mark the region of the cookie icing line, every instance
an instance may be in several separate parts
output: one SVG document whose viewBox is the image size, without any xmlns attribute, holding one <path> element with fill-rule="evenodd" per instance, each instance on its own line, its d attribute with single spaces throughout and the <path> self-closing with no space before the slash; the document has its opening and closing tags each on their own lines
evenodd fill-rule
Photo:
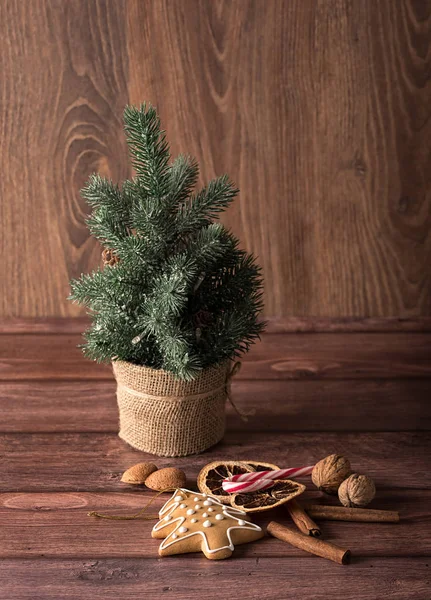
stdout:
<svg viewBox="0 0 431 600">
<path fill-rule="evenodd" d="M 234 550 L 234 546 L 230 532 L 235 529 L 258 531 L 263 531 L 258 525 L 239 518 L 229 512 L 235 512 L 246 516 L 245 512 L 232 507 L 228 507 L 224 505 L 216 499 L 211 498 L 215 505 L 222 507 L 222 512 L 225 517 L 229 517 L 236 520 L 238 524 L 227 529 L 226 534 L 229 541 L 229 545 L 214 549 L 209 549 L 208 541 L 205 532 L 201 531 L 193 532 L 185 536 L 179 538 L 176 533 L 186 520 L 186 517 L 181 516 L 168 522 L 160 522 L 153 526 L 153 531 L 158 531 L 169 525 L 177 523 L 176 528 L 161 542 L 160 549 L 165 549 L 178 542 L 198 534 L 202 536 L 207 553 L 211 554 L 226 549 Z M 197 494 L 184 488 L 179 488 L 165 504 L 159 512 L 159 518 L 162 519 L 166 512 L 169 511 L 167 516 L 171 516 L 171 513 L 175 511 L 184 499 L 177 501 L 175 497 L 180 492 L 192 494 Z M 240 525 L 239 523 L 244 523 L 244 525 Z M 171 538 L 171 541 L 167 541 Z"/>
</svg>

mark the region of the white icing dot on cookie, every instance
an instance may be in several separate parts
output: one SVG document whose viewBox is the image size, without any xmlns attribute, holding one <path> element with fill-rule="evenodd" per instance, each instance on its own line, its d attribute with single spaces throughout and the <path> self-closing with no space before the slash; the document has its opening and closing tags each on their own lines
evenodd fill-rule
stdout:
<svg viewBox="0 0 431 600">
<path fill-rule="evenodd" d="M 207 494 L 205 493 L 202 494 L 203 497 L 207 497 Z"/>
<path fill-rule="evenodd" d="M 240 519 L 239 521 L 238 519 L 238 525 L 243 526 L 245 525 L 245 521 Z"/>
<path fill-rule="evenodd" d="M 195 510 L 193 509 L 188 509 L 186 514 L 189 515 L 195 514 Z"/>
<path fill-rule="evenodd" d="M 199 497 L 194 497 L 194 501 L 196 502 L 199 501 Z"/>
<path fill-rule="evenodd" d="M 164 517 L 164 520 L 167 521 L 171 520 L 172 516 L 171 518 L 171 515 L 166 515 L 168 516 Z"/>
<path fill-rule="evenodd" d="M 211 527 L 212 524 L 211 521 L 207 520 L 205 522 L 204 520 L 203 526 L 206 527 Z"/>
<path fill-rule="evenodd" d="M 222 520 L 224 519 L 224 515 L 220 513 L 218 514 L 216 514 L 215 517 L 216 520 Z"/>
<path fill-rule="evenodd" d="M 176 539 L 178 537 L 177 534 L 173 533 L 172 536 L 173 539 Z"/>
<path fill-rule="evenodd" d="M 198 520 L 196 518 L 192 518 L 191 521 L 191 523 L 196 523 Z"/>
<path fill-rule="evenodd" d="M 204 512 L 202 515 L 203 519 L 204 518 L 208 517 L 208 513 Z"/>
<path fill-rule="evenodd" d="M 176 501 L 182 501 L 183 499 L 183 497 L 178 495 L 179 496 L 177 496 L 173 499 Z"/>
<path fill-rule="evenodd" d="M 198 504 L 196 504 L 194 508 L 196 509 L 194 510 L 198 510 L 202 507 Z"/>
<path fill-rule="evenodd" d="M 208 507 L 208 512 L 213 512 L 214 509 L 210 507 L 209 509 Z"/>
<path fill-rule="evenodd" d="M 213 504 L 211 500 L 205 500 L 203 504 L 205 505 L 203 506 L 209 506 Z"/>
<path fill-rule="evenodd" d="M 188 530 L 188 528 L 184 526 L 180 527 L 178 531 L 181 533 L 186 533 Z"/>
<path fill-rule="evenodd" d="M 181 503 L 183 504 L 180 504 L 180 508 L 182 508 L 182 509 L 186 508 L 187 505 L 185 503 Z"/>
</svg>

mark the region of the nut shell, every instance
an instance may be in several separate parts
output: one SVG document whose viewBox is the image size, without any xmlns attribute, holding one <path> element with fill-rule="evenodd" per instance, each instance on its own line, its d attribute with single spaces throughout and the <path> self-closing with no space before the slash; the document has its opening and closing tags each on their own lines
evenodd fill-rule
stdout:
<svg viewBox="0 0 431 600">
<path fill-rule="evenodd" d="M 186 474 L 181 470 L 174 467 L 168 467 L 156 471 L 147 477 L 145 484 L 148 488 L 155 491 L 172 490 L 185 487 L 186 483 Z"/>
<path fill-rule="evenodd" d="M 147 477 L 157 470 L 157 466 L 152 463 L 144 462 L 135 465 L 126 470 L 121 477 L 121 481 L 125 483 L 138 485 L 140 484 L 144 484 Z"/>
<path fill-rule="evenodd" d="M 346 507 L 360 508 L 368 505 L 373 499 L 375 497 L 376 491 L 375 485 L 372 479 L 368 476 L 356 474 L 352 474 L 340 484 L 338 495 L 341 503 Z"/>
<path fill-rule="evenodd" d="M 320 490 L 332 495 L 336 495 L 340 484 L 350 475 L 351 471 L 350 463 L 345 457 L 336 454 L 332 454 L 323 459 L 316 464 L 312 472 L 312 480 L 315 486 Z"/>
</svg>

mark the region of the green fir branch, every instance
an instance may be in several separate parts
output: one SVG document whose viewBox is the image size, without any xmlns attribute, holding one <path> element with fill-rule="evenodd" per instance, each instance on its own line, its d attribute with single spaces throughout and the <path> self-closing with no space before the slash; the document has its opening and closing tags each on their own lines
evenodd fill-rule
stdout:
<svg viewBox="0 0 431 600">
<path fill-rule="evenodd" d="M 192 232 L 207 225 L 214 219 L 218 218 L 220 213 L 224 211 L 239 193 L 226 174 L 208 183 L 208 186 L 193 196 L 181 206 L 178 216 L 178 231 L 180 235 Z"/>
<path fill-rule="evenodd" d="M 161 130 L 160 120 L 155 109 L 150 105 L 142 104 L 139 109 L 133 106 L 126 106 L 124 113 L 125 130 L 127 141 L 132 158 L 132 163 L 143 186 L 150 196 L 161 197 L 169 191 L 169 168 L 170 150 L 165 136 L 165 132 Z"/>
</svg>

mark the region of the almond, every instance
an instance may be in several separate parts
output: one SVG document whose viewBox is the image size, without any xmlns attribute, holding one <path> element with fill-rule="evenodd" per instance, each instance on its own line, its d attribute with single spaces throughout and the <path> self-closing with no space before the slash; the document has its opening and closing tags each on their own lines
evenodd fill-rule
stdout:
<svg viewBox="0 0 431 600">
<path fill-rule="evenodd" d="M 122 482 L 130 484 L 144 484 L 149 475 L 157 471 L 157 466 L 152 463 L 142 462 L 144 463 L 139 463 L 131 467 L 124 472 L 121 478 Z"/>
<path fill-rule="evenodd" d="M 145 481 L 145 485 L 149 488 L 155 491 L 159 491 L 182 488 L 186 485 L 186 476 L 184 472 L 177 468 L 169 467 L 171 468 L 164 468 L 156 471 L 149 475 Z"/>
</svg>

